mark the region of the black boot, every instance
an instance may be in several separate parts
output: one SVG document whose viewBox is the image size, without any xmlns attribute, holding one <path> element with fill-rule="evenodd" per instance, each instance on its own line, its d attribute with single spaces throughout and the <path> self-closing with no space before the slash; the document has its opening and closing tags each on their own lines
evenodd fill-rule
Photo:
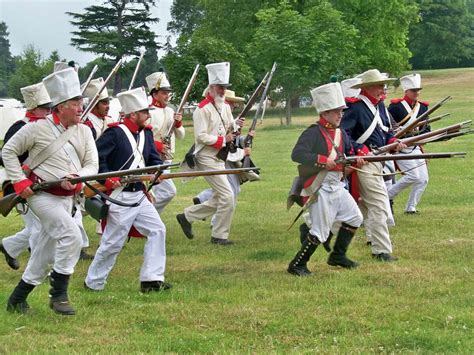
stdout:
<svg viewBox="0 0 474 355">
<path fill-rule="evenodd" d="M 4 254 L 6 262 L 7 262 L 8 266 L 14 270 L 20 269 L 19 268 L 20 266 L 18 260 L 9 255 L 7 251 L 5 249 L 2 242 L 0 240 L 0 252 Z"/>
<path fill-rule="evenodd" d="M 357 229 L 356 227 L 353 227 L 343 222 L 339 230 L 334 246 L 334 250 L 329 256 L 327 263 L 332 266 L 340 266 L 344 268 L 355 268 L 359 266 L 358 263 L 347 258 L 346 253 L 349 245 Z"/>
<path fill-rule="evenodd" d="M 300 249 L 293 259 L 289 264 L 287 271 L 291 274 L 298 276 L 307 276 L 311 274 L 307 267 L 307 263 L 315 251 L 317 247 L 320 243 L 318 238 L 308 233 L 307 237 Z"/>
<path fill-rule="evenodd" d="M 21 280 L 20 281 L 9 298 L 7 302 L 7 312 L 16 312 L 24 314 L 29 311 L 29 306 L 26 300 L 29 294 L 36 287 Z"/>
<path fill-rule="evenodd" d="M 303 244 L 307 238 L 307 234 L 308 235 L 310 230 L 306 223 L 302 223 L 299 228 L 300 234 L 300 240 L 301 244 Z"/>
<path fill-rule="evenodd" d="M 79 260 L 93 260 L 95 256 L 87 253 L 87 248 L 82 248 L 80 254 Z"/>
<path fill-rule="evenodd" d="M 69 302 L 67 290 L 68 290 L 68 286 L 70 275 L 60 274 L 53 270 L 50 275 L 50 284 L 52 287 L 49 292 L 50 294 L 50 308 L 57 313 L 63 315 L 74 315 L 75 311 L 72 307 Z"/>
<path fill-rule="evenodd" d="M 325 250 L 329 253 L 331 252 L 331 243 L 333 236 L 333 235 L 332 231 L 330 231 L 327 240 L 323 243 L 322 243 Z"/>
</svg>

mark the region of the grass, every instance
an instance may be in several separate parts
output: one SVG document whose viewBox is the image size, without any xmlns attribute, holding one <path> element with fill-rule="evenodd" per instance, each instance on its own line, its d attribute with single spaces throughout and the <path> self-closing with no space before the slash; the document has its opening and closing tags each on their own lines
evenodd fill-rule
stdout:
<svg viewBox="0 0 474 355">
<path fill-rule="evenodd" d="M 361 229 L 351 245 L 349 255 L 361 263 L 361 267 L 353 272 L 327 266 L 325 250 L 317 250 L 309 265 L 315 275 L 302 279 L 292 277 L 284 270 L 298 248 L 297 228 L 286 231 L 297 210 L 285 211 L 286 196 L 296 169 L 290 158 L 290 153 L 302 129 L 316 119 L 315 115 L 293 117 L 294 126 L 278 130 L 279 118 L 269 118 L 259 127 L 254 146 L 254 160 L 262 169 L 262 181 L 243 185 L 230 236 L 236 243 L 232 248 L 225 248 L 209 244 L 210 230 L 207 222 L 194 223 L 196 239 L 189 241 L 183 236 L 174 218 L 206 184 L 201 178 L 184 184 L 177 182 L 178 195 L 161 216 L 167 225 L 167 280 L 175 285 L 168 293 L 143 295 L 138 292 L 138 273 L 142 260 L 143 240 L 133 240 L 124 247 L 104 292 L 92 293 L 81 288 L 89 263 L 79 261 L 70 288 L 70 297 L 79 314 L 70 318 L 53 315 L 47 304 L 48 285 L 39 286 L 29 298 L 34 314 L 26 316 L 12 315 L 1 309 L 0 338 L 0 353 L 50 352 L 135 353 L 163 352 L 180 353 L 198 352 L 225 353 L 345 353 L 349 352 L 416 353 L 472 353 L 474 346 L 473 274 L 474 198 L 473 180 L 474 147 L 472 135 L 426 146 L 428 151 L 467 151 L 468 158 L 432 161 L 429 166 L 431 180 L 419 206 L 421 215 L 405 216 L 402 211 L 407 198 L 406 192 L 397 198 L 395 208 L 396 226 L 391 231 L 395 253 L 401 260 L 393 264 L 381 264 L 372 260 Z M 438 112 L 451 112 L 451 116 L 435 124 L 436 128 L 473 117 L 474 69 L 424 72 L 423 98 L 433 103 L 448 95 L 455 98 Z M 22 274 L 11 270 L 2 262 L 0 266 L 0 306 L 4 304 Z M 22 228 L 19 217 L 0 218 L 1 235 L 6 236 Z M 177 157 L 181 158 L 191 144 L 192 133 L 188 130 L 185 142 L 178 145 Z M 93 222 L 87 217 L 85 222 L 93 246 L 97 244 Z M 23 268 L 27 261 L 26 252 L 20 259 Z"/>
</svg>

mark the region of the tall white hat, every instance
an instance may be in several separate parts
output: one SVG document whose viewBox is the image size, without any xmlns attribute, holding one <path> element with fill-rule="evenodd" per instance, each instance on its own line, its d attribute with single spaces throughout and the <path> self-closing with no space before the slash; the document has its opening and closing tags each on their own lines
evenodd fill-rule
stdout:
<svg viewBox="0 0 474 355">
<path fill-rule="evenodd" d="M 330 110 L 340 108 L 346 108 L 345 100 L 340 83 L 336 82 L 323 85 L 311 90 L 311 94 L 313 99 L 313 104 L 318 112 L 319 113 Z"/>
<path fill-rule="evenodd" d="M 149 107 L 146 91 L 145 91 L 144 87 L 140 87 L 117 94 L 117 98 L 122 106 L 122 110 L 125 115 L 134 112 L 136 112 L 147 109 L 151 110 L 155 107 Z"/>
<path fill-rule="evenodd" d="M 82 93 L 80 88 L 80 84 L 77 72 L 71 67 L 55 72 L 49 75 L 42 80 L 51 99 L 53 106 L 55 106 L 61 103 L 74 98 L 83 98 Z"/>
<path fill-rule="evenodd" d="M 359 94 L 361 90 L 359 89 L 354 89 L 352 88 L 353 86 L 361 83 L 361 79 L 358 77 L 353 77 L 355 78 L 346 79 L 341 82 L 341 86 L 343 93 L 344 97 L 350 97 L 348 98 L 354 97 L 358 97 Z"/>
<path fill-rule="evenodd" d="M 161 90 L 171 91 L 171 86 L 165 73 L 163 72 L 155 72 L 146 77 L 146 81 L 149 91 L 156 90 L 156 91 Z"/>
<path fill-rule="evenodd" d="M 221 62 L 219 63 L 214 63 L 206 65 L 206 68 L 208 72 L 208 79 L 209 85 L 232 86 L 229 82 L 230 74 L 230 62 Z"/>
<path fill-rule="evenodd" d="M 79 66 L 76 64 L 74 64 L 74 66 L 69 65 L 69 63 L 65 62 L 57 61 L 54 63 L 53 72 L 55 72 L 66 69 L 71 67 L 76 70 L 76 73 L 79 69 Z M 74 63 L 73 61 L 70 63 Z"/>
<path fill-rule="evenodd" d="M 40 106 L 48 107 L 52 106 L 50 97 L 43 83 L 42 82 L 36 84 L 21 88 L 20 90 L 25 102 L 26 109 L 31 110 L 36 108 Z"/>
<path fill-rule="evenodd" d="M 416 73 L 414 73 L 402 77 L 400 78 L 400 82 L 402 87 L 404 91 L 412 89 L 419 90 L 417 89 L 422 89 L 421 84 L 421 75 Z"/>
<path fill-rule="evenodd" d="M 104 84 L 104 78 L 100 77 L 90 81 L 87 87 L 84 92 L 84 96 L 85 96 L 90 99 L 92 99 Z M 105 87 L 100 94 L 98 100 L 99 101 L 107 99 L 111 99 L 110 98 L 107 87 Z M 81 89 L 83 89 L 84 85 L 85 84 L 81 85 Z"/>
<path fill-rule="evenodd" d="M 375 69 L 371 69 L 363 73 L 358 76 L 361 80 L 361 82 L 352 86 L 351 88 L 353 89 L 357 89 L 374 85 L 384 84 L 388 84 L 392 83 L 397 80 L 395 79 L 397 78 L 390 78 L 385 75 L 382 74 L 379 70 Z"/>
</svg>

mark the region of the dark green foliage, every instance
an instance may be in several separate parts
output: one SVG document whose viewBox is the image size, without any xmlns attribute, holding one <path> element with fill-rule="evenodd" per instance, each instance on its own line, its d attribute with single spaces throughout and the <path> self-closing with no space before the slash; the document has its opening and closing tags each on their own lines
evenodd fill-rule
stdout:
<svg viewBox="0 0 474 355">
<path fill-rule="evenodd" d="M 10 51 L 10 45 L 8 37 L 9 34 L 7 26 L 5 22 L 0 22 L 0 96 L 4 96 L 7 95 L 8 81 L 15 69 L 15 63 Z"/>
</svg>

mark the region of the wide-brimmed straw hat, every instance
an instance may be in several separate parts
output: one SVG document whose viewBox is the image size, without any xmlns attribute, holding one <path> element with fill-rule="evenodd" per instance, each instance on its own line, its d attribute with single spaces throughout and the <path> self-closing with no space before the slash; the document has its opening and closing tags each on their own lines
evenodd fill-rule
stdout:
<svg viewBox="0 0 474 355">
<path fill-rule="evenodd" d="M 243 97 L 239 97 L 235 96 L 235 91 L 230 90 L 226 90 L 225 93 L 225 100 L 231 102 L 238 103 L 245 102 L 245 100 Z"/>
<path fill-rule="evenodd" d="M 357 89 L 366 87 L 374 85 L 378 85 L 389 84 L 394 82 L 398 79 L 394 78 L 390 78 L 382 74 L 379 70 L 375 69 L 371 69 L 359 75 L 358 78 L 360 78 L 360 83 L 356 84 L 351 87 L 353 89 Z"/>
</svg>

